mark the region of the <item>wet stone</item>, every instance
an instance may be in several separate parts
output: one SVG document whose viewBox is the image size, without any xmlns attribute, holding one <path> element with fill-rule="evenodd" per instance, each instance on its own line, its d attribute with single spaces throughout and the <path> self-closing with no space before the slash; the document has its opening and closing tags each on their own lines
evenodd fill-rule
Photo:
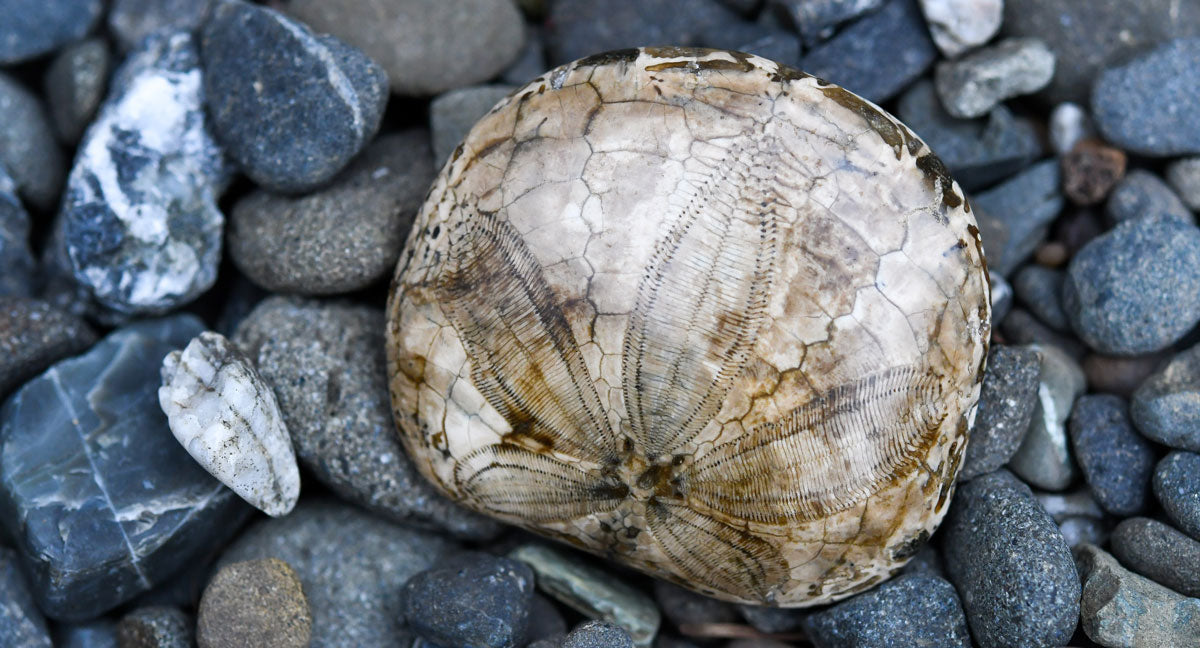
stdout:
<svg viewBox="0 0 1200 648">
<path fill-rule="evenodd" d="M 1060 190 L 1060 177 L 1059 164 L 1054 159 L 1037 163 L 1001 184 L 973 197 L 971 202 L 974 207 L 983 239 L 989 242 L 989 267 L 1002 275 L 1008 276 L 1035 250 L 1039 242 L 1045 239 L 1050 225 L 1062 210 L 1064 203 Z"/>
<path fill-rule="evenodd" d="M 1111 555 L 1094 545 L 1084 545 L 1075 549 L 1075 559 L 1083 584 L 1080 604 L 1081 626 L 1089 638 L 1104 646 L 1123 646 L 1146 647 L 1195 645 L 1200 638 L 1200 599 L 1188 598 L 1125 569 Z"/>
<path fill-rule="evenodd" d="M 480 648 L 517 648 L 526 644 L 533 601 L 535 581 L 533 572 L 526 563 L 480 553 L 467 553 L 452 557 L 433 568 L 413 576 L 404 587 L 404 615 L 410 629 L 427 641 L 443 646 L 468 646 Z"/>
<path fill-rule="evenodd" d="M 630 636 L 630 634 L 620 627 L 604 621 L 587 621 L 577 627 L 568 634 L 560 645 L 560 648 L 632 648 L 636 645 Z"/>
<path fill-rule="evenodd" d="M 434 175 L 427 131 L 415 129 L 379 137 L 326 187 L 302 196 L 290 196 L 258 190 L 239 200 L 232 209 L 228 237 L 229 253 L 237 267 L 259 286 L 277 292 L 314 295 L 343 293 L 365 288 L 392 271 L 416 213 Z"/>
<path fill-rule="evenodd" d="M 91 121 L 104 96 L 111 64 L 111 59 L 107 45 L 102 38 L 92 38 L 72 45 L 62 50 L 54 59 L 46 73 L 44 84 L 51 117 L 60 140 L 66 143 L 75 143 Z"/>
<path fill-rule="evenodd" d="M 935 85 L 944 106 L 951 115 L 958 118 L 971 118 L 983 116 L 1003 100 L 1034 92 L 1046 86 L 1054 74 L 1055 60 L 1053 54 L 1044 42 L 1033 38 L 1009 38 L 953 61 L 945 61 L 936 66 Z"/>
<path fill-rule="evenodd" d="M 1187 208 L 1166 182 L 1157 175 L 1149 171 L 1141 169 L 1133 169 L 1118 183 L 1110 194 L 1105 207 L 1106 214 L 1114 221 L 1118 222 L 1141 217 L 1159 217 L 1172 218 L 1187 223 L 1194 223 L 1194 218 Z"/>
<path fill-rule="evenodd" d="M 1063 645 L 1071 638 L 1078 619 L 1080 584 L 1070 552 L 1055 524 L 1033 497 L 1028 487 L 1003 469 L 971 481 L 960 487 L 942 530 L 947 573 L 957 588 L 975 641 L 982 648 L 1021 646 Z"/>
<path fill-rule="evenodd" d="M 232 340 L 254 361 L 258 372 L 273 389 L 299 461 L 338 495 L 392 520 L 445 530 L 462 538 L 484 539 L 494 536 L 499 528 L 495 522 L 459 507 L 445 498 L 418 474 L 394 433 L 384 357 L 384 317 L 379 310 L 369 307 L 291 298 L 272 297 L 260 303 L 240 325 Z"/>
<path fill-rule="evenodd" d="M 920 646 L 927 645 L 972 647 L 961 603 L 953 585 L 938 576 L 909 574 L 895 578 L 871 590 L 808 616 L 804 625 L 805 632 L 817 648 L 841 648 L 848 645 L 863 648 L 889 648 L 893 646 Z"/>
<path fill-rule="evenodd" d="M 549 64 L 555 66 L 601 52 L 650 45 L 667 45 L 690 46 L 699 44 L 702 36 L 714 27 L 739 22 L 738 16 L 714 0 L 691 0 L 684 11 L 675 0 L 610 0 L 603 2 L 588 0 L 557 0 L 550 5 L 546 35 Z"/>
<path fill-rule="evenodd" d="M 1200 541 L 1200 454 L 1180 451 L 1170 453 L 1160 461 L 1156 467 L 1153 482 L 1153 490 L 1172 524 L 1193 538 Z"/>
<path fill-rule="evenodd" d="M 806 45 L 813 46 L 827 39 L 834 34 L 838 26 L 881 8 L 886 0 L 770 0 L 769 4 L 786 16 L 801 35 Z"/>
<path fill-rule="evenodd" d="M 1009 462 L 1011 470 L 1029 484 L 1047 490 L 1061 490 L 1069 486 L 1078 474 L 1069 446 L 1066 425 L 1073 403 L 1086 390 L 1086 379 L 1076 361 L 1057 348 L 1047 345 L 1035 346 L 1041 357 L 1038 397 L 1030 425 L 1018 449 Z"/>
<path fill-rule="evenodd" d="M 52 51 L 65 44 L 83 37 L 93 28 L 104 10 L 104 0 L 0 0 L 0 15 L 5 17 L 0 23 L 0 65 L 19 63 Z"/>
<path fill-rule="evenodd" d="M 15 183 L 0 162 L 0 296 L 28 297 L 34 293 L 34 272 L 36 263 L 33 257 L 29 242 L 31 221 L 28 214 L 17 196 Z M 4 391 L 0 382 L 0 394 Z"/>
<path fill-rule="evenodd" d="M 49 210 L 57 206 L 65 165 L 46 110 L 40 99 L 12 77 L 0 72 L 0 140 L 0 163 L 14 182 L 18 195 L 30 205 L 42 210 Z M 47 4 L 38 2 L 39 7 Z"/>
<path fill-rule="evenodd" d="M 1063 190 L 1068 199 L 1078 205 L 1087 206 L 1102 203 L 1124 174 L 1126 166 L 1126 156 L 1121 150 L 1110 147 L 1094 140 L 1084 140 L 1079 142 L 1067 153 L 1061 157 L 1063 180 Z"/>
<path fill-rule="evenodd" d="M 1200 153 L 1200 85 L 1194 82 L 1194 71 L 1200 68 L 1200 38 L 1173 40 L 1122 65 L 1105 70 L 1096 80 L 1091 97 L 1092 110 L 1098 131 L 1111 143 L 1128 151 L 1149 156 L 1168 156 Z M 1194 26 L 1200 32 L 1200 5 L 1188 4 L 1188 11 L 1195 12 Z"/>
<path fill-rule="evenodd" d="M 192 619 L 179 608 L 163 606 L 140 608 L 124 616 L 117 626 L 118 640 L 121 648 L 191 648 L 195 641 Z"/>
<path fill-rule="evenodd" d="M 147 40 L 118 70 L 110 96 L 82 142 L 67 183 L 62 212 L 63 242 L 74 278 L 108 308 L 127 314 L 154 314 L 166 312 L 199 296 L 216 281 L 224 217 L 215 204 L 229 178 L 222 152 L 207 131 L 198 52 L 194 39 L 183 32 Z"/>
<path fill-rule="evenodd" d="M 1003 11 L 1003 0 L 921 0 L 921 7 L 935 43 L 946 57 L 953 58 L 987 42 L 1000 29 Z"/>
<path fill-rule="evenodd" d="M 1127 355 L 1148 353 L 1162 349 L 1178 340 L 1200 320 L 1200 228 L 1172 219 L 1141 218 L 1121 222 L 1109 232 L 1091 241 L 1070 261 L 1063 291 L 1063 304 L 1075 331 L 1088 346 L 1102 353 Z"/>
<path fill-rule="evenodd" d="M 1064 272 L 1038 265 L 1027 265 L 1017 272 L 1013 280 L 1013 286 L 1017 299 L 1044 324 L 1058 331 L 1067 331 L 1071 326 L 1062 308 L 1060 296 Z"/>
<path fill-rule="evenodd" d="M 25 577 L 18 564 L 19 558 L 13 550 L 0 545 L 0 646 L 11 646 L 15 648 L 52 648 L 53 644 L 41 611 L 37 608 Z"/>
<path fill-rule="evenodd" d="M 0 523 L 12 532 L 29 572 L 39 607 L 57 620 L 76 621 L 91 618 L 153 587 L 215 544 L 225 541 L 236 529 L 248 508 L 231 492 L 201 469 L 171 436 L 155 395 L 159 382 L 157 368 L 163 357 L 203 330 L 203 323 L 188 314 L 140 322 L 113 332 L 84 355 L 61 361 L 22 387 L 0 409 Z M 69 535 L 73 542 L 63 544 L 62 536 Z"/>
<path fill-rule="evenodd" d="M 271 646 L 277 648 L 306 648 L 310 643 L 312 619 L 299 577 L 289 564 L 274 557 L 227 564 L 217 572 L 207 586 L 200 603 L 197 622 L 197 638 L 200 648 L 237 648 L 245 646 Z"/>
<path fill-rule="evenodd" d="M 215 134 L 244 173 L 264 188 L 280 192 L 306 192 L 328 181 L 370 142 L 379 125 L 388 96 L 387 78 L 383 69 L 359 50 L 331 36 L 314 34 L 308 27 L 271 9 L 240 2 L 218 3 L 203 30 L 202 47 L 205 92 Z"/>
<path fill-rule="evenodd" d="M 1086 112 L 1079 104 L 1072 102 L 1062 102 L 1057 105 L 1051 113 L 1049 121 L 1049 134 L 1054 152 L 1060 155 L 1066 154 L 1080 141 L 1094 135 L 1090 120 Z"/>
<path fill-rule="evenodd" d="M 1112 552 L 1124 566 L 1186 596 L 1200 597 L 1200 543 L 1168 525 L 1156 520 L 1140 517 L 1133 517 L 1122 521 L 1113 531 L 1111 536 Z"/>
<path fill-rule="evenodd" d="M 1092 394 L 1079 397 L 1071 413 L 1069 428 L 1073 451 L 1084 477 L 1097 501 L 1105 510 L 1115 515 L 1126 516 L 1142 512 L 1149 498 L 1150 482 L 1156 458 L 1154 447 L 1134 429 L 1129 417 L 1128 405 L 1124 399 L 1110 394 Z"/>
<path fill-rule="evenodd" d="M 211 12 L 213 0 L 112 0 L 107 20 L 109 33 L 113 36 L 121 50 L 126 51 L 134 49 L 150 34 L 180 31 L 195 32 L 201 27 Z"/>
<path fill-rule="evenodd" d="M 875 103 L 881 103 L 898 94 L 924 72 L 936 59 L 937 53 L 915 0 L 888 0 L 882 8 L 865 16 L 845 27 L 834 36 L 806 54 L 800 67 L 809 73 L 843 87 Z"/>
<path fill-rule="evenodd" d="M 91 327 L 80 318 L 59 310 L 40 300 L 16 297 L 0 297 L 0 399 L 27 380 L 64 358 L 84 351 L 95 342 L 96 336 Z"/>
<path fill-rule="evenodd" d="M 970 442 L 967 447 L 958 480 L 965 481 L 992 471 L 1006 464 L 1018 448 L 1031 421 L 1038 401 L 1040 358 L 1038 351 L 1032 348 L 993 344 L 989 352 L 975 423 Z"/>
<path fill-rule="evenodd" d="M 1139 431 L 1149 439 L 1173 448 L 1200 452 L 1200 346 L 1195 346 L 1176 355 L 1162 368 L 1148 377 L 1134 393 L 1131 405 L 1131 416 Z"/>
<path fill-rule="evenodd" d="M 1166 179 L 1186 205 L 1193 210 L 1200 210 L 1200 157 L 1192 157 L 1174 161 L 1166 168 Z"/>
<path fill-rule="evenodd" d="M 508 96 L 516 87 L 507 85 L 484 85 L 460 88 L 450 91 L 435 98 L 429 105 L 429 117 L 435 166 L 439 168 L 445 163 L 473 125 L 501 100 Z M 432 178 L 428 178 L 425 182 L 426 186 Z"/>
</svg>

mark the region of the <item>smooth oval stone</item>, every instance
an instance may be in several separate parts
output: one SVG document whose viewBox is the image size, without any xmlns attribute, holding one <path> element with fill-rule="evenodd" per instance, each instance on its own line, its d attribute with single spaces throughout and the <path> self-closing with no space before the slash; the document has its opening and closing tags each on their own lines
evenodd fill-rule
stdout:
<svg viewBox="0 0 1200 648">
<path fill-rule="evenodd" d="M 1200 38 L 1175 39 L 1122 65 L 1105 70 L 1097 79 L 1091 93 L 1091 106 L 1097 129 L 1108 141 L 1128 151 L 1150 156 L 1169 156 L 1200 153 L 1200 84 L 1195 82 L 1195 71 L 1200 68 Z"/>
<path fill-rule="evenodd" d="M 1111 535 L 1112 553 L 1127 567 L 1173 590 L 1190 597 L 1200 597 L 1200 542 L 1189 537 L 1169 525 L 1149 518 L 1135 517 L 1124 520 L 1116 526 Z"/>
<path fill-rule="evenodd" d="M 22 62 L 39 56 L 86 35 L 98 21 L 105 8 L 103 0 L 0 0 L 0 61 L 0 65 Z"/>
<path fill-rule="evenodd" d="M 1154 492 L 1170 520 L 1180 529 L 1193 538 L 1200 540 L 1200 454 L 1182 451 L 1174 451 L 1163 458 L 1156 467 L 1153 483 Z"/>
<path fill-rule="evenodd" d="M 1134 423 L 1142 434 L 1154 441 L 1178 449 L 1200 452 L 1200 346 L 1195 346 L 1178 354 L 1165 366 L 1147 378 L 1132 395 L 1131 414 Z"/>
</svg>

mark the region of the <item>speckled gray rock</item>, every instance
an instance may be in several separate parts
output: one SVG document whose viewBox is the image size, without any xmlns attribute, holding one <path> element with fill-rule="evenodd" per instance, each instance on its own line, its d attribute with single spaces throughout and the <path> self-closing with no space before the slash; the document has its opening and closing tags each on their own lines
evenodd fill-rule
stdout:
<svg viewBox="0 0 1200 648">
<path fill-rule="evenodd" d="M 1062 210 L 1064 203 L 1060 190 L 1061 176 L 1057 160 L 1047 160 L 1036 164 L 1008 180 L 972 198 L 983 239 L 987 242 L 989 268 L 1007 277 L 1031 254 L 1046 236 L 1049 226 Z"/>
<path fill-rule="evenodd" d="M 435 535 L 399 526 L 368 515 L 357 509 L 336 501 L 306 499 L 289 516 L 260 522 L 248 529 L 221 557 L 218 567 L 251 559 L 277 558 L 289 564 L 299 576 L 312 616 L 311 645 L 327 648 L 391 648 L 411 643 L 412 637 L 404 625 L 402 609 L 402 587 L 412 576 L 435 565 L 454 548 L 450 543 Z"/>
<path fill-rule="evenodd" d="M 465 648 L 519 648 L 527 642 L 535 585 L 534 574 L 526 563 L 480 553 L 465 553 L 450 558 L 430 569 L 413 576 L 404 586 L 404 616 L 410 629 L 427 641 L 444 646 L 461 646 Z"/>
<path fill-rule="evenodd" d="M 1186 596 L 1200 597 L 1200 542 L 1192 539 L 1167 524 L 1149 518 L 1133 517 L 1122 521 L 1113 531 L 1111 536 L 1112 552 L 1126 567 Z"/>
<path fill-rule="evenodd" d="M 65 44 L 83 37 L 92 29 L 104 10 L 104 0 L 0 0 L 0 16 L 5 17 L 0 23 L 0 65 L 17 63 L 40 56 Z"/>
<path fill-rule="evenodd" d="M 1178 340 L 1200 321 L 1200 228 L 1173 219 L 1157 218 L 1139 218 L 1121 222 L 1109 232 L 1091 241 L 1071 259 L 1063 289 L 1063 305 L 1077 334 L 1090 347 L 1103 353 L 1129 355 L 1153 352 L 1164 348 Z"/>
<path fill-rule="evenodd" d="M 569 633 L 560 645 L 560 648 L 632 648 L 636 645 L 628 632 L 618 626 L 602 621 L 588 621 L 581 624 Z"/>
<path fill-rule="evenodd" d="M 770 4 L 777 8 L 786 15 L 807 45 L 812 46 L 831 37 L 838 26 L 882 7 L 885 0 L 770 0 Z"/>
<path fill-rule="evenodd" d="M 1009 461 L 1018 448 L 1037 408 L 1040 371 L 1040 355 L 1036 349 L 995 344 L 990 349 L 974 427 L 964 457 L 958 480 L 965 481 L 999 468 Z"/>
<path fill-rule="evenodd" d="M 289 564 L 276 558 L 263 558 L 227 564 L 216 573 L 206 587 L 199 606 L 196 634 L 200 648 L 237 648 L 245 646 L 283 648 L 307 648 L 311 640 L 312 618 L 299 576 Z"/>
<path fill-rule="evenodd" d="M 964 189 L 971 191 L 1009 177 L 1027 167 L 1043 152 L 1036 129 L 1028 119 L 1015 117 L 1011 111 L 1002 105 L 995 107 L 984 120 L 964 120 L 953 118 L 943 108 L 931 81 L 924 79 L 917 82 L 899 98 L 898 113 L 902 120 L 932 148 Z M 987 244 L 990 252 L 993 248 L 990 240 Z"/>
<path fill-rule="evenodd" d="M 1194 646 L 1200 644 L 1200 599 L 1188 598 L 1125 569 L 1111 555 L 1094 545 L 1083 545 L 1075 549 L 1075 559 L 1083 584 L 1080 604 L 1081 626 L 1089 638 L 1104 646 L 1146 648 Z"/>
<path fill-rule="evenodd" d="M 416 129 L 380 137 L 326 187 L 298 198 L 259 190 L 239 200 L 231 211 L 228 241 L 229 253 L 237 267 L 259 286 L 277 292 L 317 295 L 344 293 L 363 288 L 393 270 L 415 214 L 434 175 L 428 132 Z"/>
<path fill-rule="evenodd" d="M 1193 210 L 1200 210 L 1200 157 L 1191 157 L 1174 161 L 1166 168 L 1166 179 L 1186 205 Z"/>
<path fill-rule="evenodd" d="M 145 37 L 157 32 L 182 31 L 194 32 L 199 29 L 209 15 L 214 0 L 112 0 L 107 20 L 109 33 L 114 37 L 121 50 L 127 51 L 136 48 Z"/>
<path fill-rule="evenodd" d="M 1152 172 L 1142 169 L 1133 169 L 1127 173 L 1110 194 L 1105 206 L 1105 212 L 1112 220 L 1117 222 L 1145 216 L 1174 218 L 1187 223 L 1194 223 L 1194 218 L 1187 208 L 1166 182 Z"/>
<path fill-rule="evenodd" d="M 72 271 L 79 284 L 88 288 L 99 302 L 118 312 L 132 314 L 160 314 L 195 299 L 215 282 L 220 256 L 224 218 L 216 203 L 230 176 L 222 152 L 207 130 L 199 57 L 194 39 L 183 32 L 147 40 L 117 71 L 110 96 L 85 136 L 68 179 L 62 210 L 63 240 Z"/>
<path fill-rule="evenodd" d="M 339 495 L 390 519 L 445 530 L 462 537 L 481 539 L 495 535 L 499 527 L 495 522 L 450 503 L 416 472 L 394 432 L 385 372 L 383 314 L 374 308 L 335 303 L 273 297 L 261 302 L 239 327 L 233 339 L 255 363 L 260 374 L 273 387 L 300 462 Z"/>
<path fill-rule="evenodd" d="M 1097 501 L 1105 510 L 1115 515 L 1128 516 L 1141 512 L 1145 507 L 1149 496 L 1151 476 L 1156 458 L 1154 447 L 1135 430 L 1129 418 L 1128 405 L 1124 399 L 1110 394 L 1091 394 L 1080 397 L 1072 410 L 1069 427 L 1070 437 L 1074 454 L 1082 473 Z"/>
<path fill-rule="evenodd" d="M 523 27 L 520 13 L 511 0 L 460 0 L 450 3 L 415 0 L 382 0 L 371 2 L 356 0 L 294 0 L 288 4 L 287 11 L 317 31 L 328 33 L 362 50 L 385 69 L 392 92 L 403 95 L 428 96 L 491 79 L 516 58 L 523 45 Z"/>
<path fill-rule="evenodd" d="M 942 578 L 929 575 L 906 575 L 891 580 L 876 588 L 808 616 L 804 624 L 804 630 L 816 648 L 889 648 L 895 646 L 958 646 L 970 648 L 971 642 L 961 603 L 953 585 Z"/>
<path fill-rule="evenodd" d="M 64 172 L 64 162 L 45 108 L 37 97 L 12 77 L 0 71 L 0 136 L 0 163 L 10 174 L 19 195 L 31 205 L 45 211 L 57 205 Z"/>
<path fill-rule="evenodd" d="M 629 633 L 634 645 L 644 648 L 651 646 L 661 624 L 661 614 L 650 597 L 620 580 L 611 573 L 588 564 L 575 555 L 566 553 L 542 544 L 524 544 L 509 552 L 508 557 L 527 563 L 536 572 L 538 589 L 590 618 L 598 618 L 616 625 Z"/>
<path fill-rule="evenodd" d="M 104 39 L 96 37 L 76 43 L 60 51 L 47 70 L 44 83 L 47 100 L 56 131 L 61 141 L 68 143 L 76 142 L 87 126 L 104 97 L 111 64 L 108 47 Z"/>
<path fill-rule="evenodd" d="M 274 10 L 239 1 L 217 3 L 203 29 L 202 50 L 205 95 L 215 134 L 246 175 L 266 189 L 283 192 L 304 192 L 327 182 L 370 142 L 378 128 L 389 93 L 385 71 L 359 50 L 331 36 L 314 34 L 308 27 Z"/>
<path fill-rule="evenodd" d="M 429 118 L 435 164 L 440 168 L 448 159 L 470 129 L 480 117 L 484 116 L 495 104 L 512 92 L 516 88 L 506 85 L 484 85 L 459 88 L 440 95 L 431 102 L 429 108 Z"/>
<path fill-rule="evenodd" d="M 1078 142 L 1094 135 L 1090 120 L 1085 110 L 1079 104 L 1072 102 L 1063 102 L 1054 107 L 1049 119 L 1049 136 L 1055 153 L 1062 155 L 1072 150 Z"/>
<path fill-rule="evenodd" d="M 123 617 L 117 626 L 118 640 L 121 648 L 192 648 L 194 641 L 194 623 L 190 616 L 178 608 L 167 606 L 156 606 L 136 609 Z"/>
<path fill-rule="evenodd" d="M 35 291 L 34 280 L 35 261 L 29 244 L 30 226 L 29 216 L 17 196 L 15 183 L 0 161 L 0 296 L 31 296 Z M 4 391 L 0 385 L 0 394 Z"/>
<path fill-rule="evenodd" d="M 1019 648 L 1064 645 L 1074 633 L 1079 613 L 1080 582 L 1069 550 L 1054 522 L 1033 497 L 1028 487 L 1003 469 L 971 481 L 960 487 L 943 528 L 943 544 L 948 575 L 957 588 L 975 641 L 982 648 Z"/>
<path fill-rule="evenodd" d="M 896 95 L 925 71 L 937 57 L 937 51 L 929 35 L 916 0 L 888 0 L 882 8 L 861 18 L 843 29 L 835 36 L 806 54 L 800 67 L 809 73 L 839 85 L 875 103 L 881 103 Z"/>
<path fill-rule="evenodd" d="M 927 543 L 917 553 L 903 568 L 901 574 L 923 574 L 945 578 L 945 571 L 939 549 Z"/>
<path fill-rule="evenodd" d="M 1030 425 L 1018 449 L 1009 462 L 1011 470 L 1031 485 L 1048 490 L 1061 490 L 1070 485 L 1078 473 L 1069 445 L 1066 424 L 1074 402 L 1086 389 L 1086 379 L 1078 363 L 1058 348 L 1047 344 L 1034 347 L 1040 354 L 1041 360 L 1037 402 Z"/>
<path fill-rule="evenodd" d="M 25 577 L 19 568 L 17 552 L 0 545 L 0 646 L 19 648 L 52 648 L 53 644 L 44 618 L 34 602 Z"/>
<path fill-rule="evenodd" d="M 54 308 L 45 302 L 29 298 L 0 297 L 0 399 L 24 382 L 63 358 L 84 351 L 96 341 L 96 335 L 89 325 L 80 318 Z"/>
<path fill-rule="evenodd" d="M 714 0 L 690 0 L 685 11 L 675 0 L 608 0 L 604 2 L 589 0 L 556 0 L 551 5 L 546 24 L 547 53 L 550 65 L 558 65 L 607 51 L 650 45 L 696 45 L 703 35 L 713 27 L 738 22 L 739 17 Z"/>
<path fill-rule="evenodd" d="M 1122 65 L 1105 70 L 1096 80 L 1091 97 L 1092 114 L 1098 130 L 1108 141 L 1125 150 L 1149 156 L 1168 156 L 1200 153 L 1200 85 L 1194 82 L 1194 71 L 1200 68 L 1200 38 L 1173 40 Z M 1200 4 L 1188 3 L 1189 11 L 1196 14 L 1195 24 L 1200 26 Z"/>
<path fill-rule="evenodd" d="M 1034 264 L 1030 264 L 1020 269 L 1013 278 L 1013 286 L 1016 296 L 1041 322 L 1058 331 L 1068 331 L 1070 325 L 1061 303 L 1061 291 L 1064 277 L 1062 271 Z"/>
<path fill-rule="evenodd" d="M 989 41 L 1000 28 L 1003 14 L 1003 0 L 920 0 L 922 9 L 935 43 L 946 57 L 953 58 Z"/>
<path fill-rule="evenodd" d="M 1176 527 L 1195 539 L 1200 540 L 1200 454 L 1182 451 L 1169 452 L 1156 466 L 1153 481 L 1153 489 L 1167 516 Z"/>
<path fill-rule="evenodd" d="M 935 84 L 946 110 L 957 118 L 971 118 L 983 116 L 1003 100 L 1037 91 L 1046 86 L 1053 76 L 1055 64 L 1054 55 L 1045 43 L 1036 38 L 1010 38 L 956 60 L 942 62 L 936 67 Z"/>
<path fill-rule="evenodd" d="M 1130 412 L 1134 423 L 1142 434 L 1154 441 L 1174 448 L 1200 452 L 1200 344 L 1184 351 L 1173 357 L 1169 363 L 1147 378 L 1133 394 Z"/>
</svg>

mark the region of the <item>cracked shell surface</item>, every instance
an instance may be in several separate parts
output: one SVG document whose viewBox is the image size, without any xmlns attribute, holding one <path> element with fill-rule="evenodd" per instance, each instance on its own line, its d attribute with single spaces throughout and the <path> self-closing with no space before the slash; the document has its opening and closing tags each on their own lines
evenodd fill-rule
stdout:
<svg viewBox="0 0 1200 648">
<path fill-rule="evenodd" d="M 797 607 L 838 600 L 885 580 L 915 553 L 946 513 L 978 397 L 989 326 L 989 290 L 978 229 L 961 192 L 923 142 L 888 114 L 847 91 L 766 59 L 716 50 L 650 48 L 597 55 L 557 68 L 508 97 L 477 123 L 436 179 L 400 259 L 388 306 L 389 383 L 400 436 L 421 472 L 447 494 L 468 507 L 724 600 Z"/>
</svg>

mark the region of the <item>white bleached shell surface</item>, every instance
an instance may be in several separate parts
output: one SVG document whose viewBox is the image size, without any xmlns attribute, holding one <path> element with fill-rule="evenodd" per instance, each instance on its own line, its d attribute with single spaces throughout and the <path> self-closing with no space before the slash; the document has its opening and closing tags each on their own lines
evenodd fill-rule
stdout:
<svg viewBox="0 0 1200 648">
<path fill-rule="evenodd" d="M 711 50 L 649 48 L 598 55 L 555 69 L 508 97 L 477 123 L 435 181 L 398 266 L 389 305 L 388 354 L 394 413 L 403 441 L 419 469 L 440 489 L 466 506 L 722 599 L 791 607 L 841 599 L 890 577 L 916 552 L 946 513 L 979 394 L 989 330 L 989 287 L 978 229 L 962 193 L 924 143 L 884 111 L 838 87 L 754 55 Z"/>
<path fill-rule="evenodd" d="M 285 515 L 296 505 L 300 488 L 299 473 L 290 438 L 273 393 L 248 360 L 230 341 L 218 333 L 206 331 L 192 340 L 183 351 L 173 351 L 164 358 L 162 372 L 163 383 L 158 392 L 159 401 L 175 437 L 202 467 L 248 502 L 271 516 Z"/>
</svg>

